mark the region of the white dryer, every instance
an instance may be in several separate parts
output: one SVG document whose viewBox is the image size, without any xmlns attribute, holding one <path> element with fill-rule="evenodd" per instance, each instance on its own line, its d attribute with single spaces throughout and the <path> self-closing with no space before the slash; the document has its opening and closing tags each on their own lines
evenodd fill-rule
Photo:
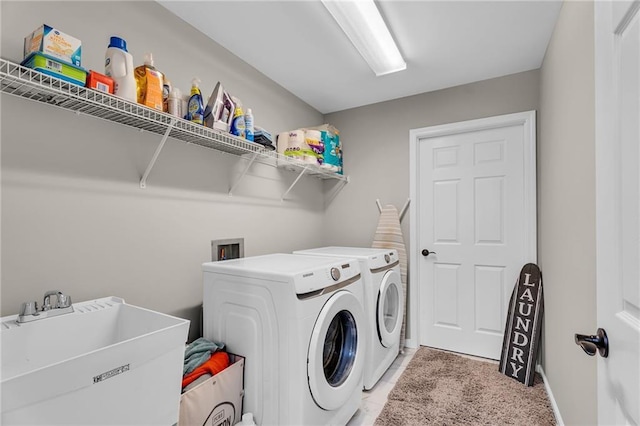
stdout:
<svg viewBox="0 0 640 426">
<path fill-rule="evenodd" d="M 366 341 L 364 311 L 361 303 L 363 292 L 359 263 L 355 259 L 314 257 L 291 254 L 274 254 L 204 264 L 203 334 L 205 338 L 226 343 L 227 351 L 246 357 L 244 381 L 245 389 L 243 412 L 253 412 L 258 425 L 345 425 L 358 409 L 360 405 Z"/>
<path fill-rule="evenodd" d="M 364 308 L 368 326 L 366 359 L 364 371 L 363 385 L 365 390 L 370 390 L 380 379 L 396 358 L 399 352 L 399 342 L 404 312 L 404 297 L 401 279 L 398 254 L 396 250 L 371 248 L 339 247 L 326 247 L 315 249 L 296 251 L 300 254 L 330 257 L 347 257 L 356 258 L 359 262 L 363 278 L 364 290 Z"/>
</svg>

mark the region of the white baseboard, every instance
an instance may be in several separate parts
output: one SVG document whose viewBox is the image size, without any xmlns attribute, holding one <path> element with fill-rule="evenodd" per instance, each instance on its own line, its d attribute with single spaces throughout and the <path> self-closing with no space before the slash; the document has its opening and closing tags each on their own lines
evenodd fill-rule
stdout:
<svg viewBox="0 0 640 426">
<path fill-rule="evenodd" d="M 414 349 L 419 347 L 419 346 L 416 339 L 406 339 L 405 342 L 405 347 Z"/>
<path fill-rule="evenodd" d="M 549 384 L 543 369 L 541 365 L 537 363 L 536 370 L 541 376 L 543 380 L 546 391 L 551 404 L 554 415 L 556 419 L 557 426 L 565 426 L 563 421 L 558 407 Z"/>
</svg>

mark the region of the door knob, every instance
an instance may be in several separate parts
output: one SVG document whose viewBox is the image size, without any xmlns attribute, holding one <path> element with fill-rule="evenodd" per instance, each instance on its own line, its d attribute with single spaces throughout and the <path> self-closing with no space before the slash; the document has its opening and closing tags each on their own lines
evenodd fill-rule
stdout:
<svg viewBox="0 0 640 426">
<path fill-rule="evenodd" d="M 596 335 L 589 335 L 575 334 L 575 343 L 581 347 L 584 351 L 584 352 L 590 356 L 594 356 L 598 351 L 603 358 L 608 357 L 609 346 L 608 342 L 608 338 L 606 333 L 604 329 L 598 328 Z"/>
<path fill-rule="evenodd" d="M 431 254 L 436 254 L 436 252 L 432 251 L 427 250 L 429 249 L 423 249 L 421 252 L 422 255 L 425 256 L 425 257 L 430 255 Z"/>
</svg>

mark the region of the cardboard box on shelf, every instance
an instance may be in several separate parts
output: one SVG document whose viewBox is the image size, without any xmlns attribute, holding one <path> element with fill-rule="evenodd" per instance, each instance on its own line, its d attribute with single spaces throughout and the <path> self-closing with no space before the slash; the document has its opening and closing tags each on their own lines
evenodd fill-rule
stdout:
<svg viewBox="0 0 640 426">
<path fill-rule="evenodd" d="M 81 67 L 81 41 L 58 30 L 48 25 L 43 24 L 26 37 L 24 41 L 23 58 L 27 58 L 32 52 L 40 52 L 49 55 L 76 66 Z"/>
</svg>

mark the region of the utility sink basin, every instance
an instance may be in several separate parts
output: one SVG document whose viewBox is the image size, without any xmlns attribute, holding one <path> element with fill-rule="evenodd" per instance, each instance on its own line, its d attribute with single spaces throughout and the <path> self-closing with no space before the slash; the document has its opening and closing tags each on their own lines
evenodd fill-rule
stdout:
<svg viewBox="0 0 640 426">
<path fill-rule="evenodd" d="M 189 325 L 189 321 L 128 304 L 116 296 L 73 304 L 74 312 L 21 324 L 16 322 L 17 316 L 0 318 L 1 356 L 1 425 L 21 424 L 144 425 L 174 425 L 178 419 L 184 351 Z"/>
</svg>

